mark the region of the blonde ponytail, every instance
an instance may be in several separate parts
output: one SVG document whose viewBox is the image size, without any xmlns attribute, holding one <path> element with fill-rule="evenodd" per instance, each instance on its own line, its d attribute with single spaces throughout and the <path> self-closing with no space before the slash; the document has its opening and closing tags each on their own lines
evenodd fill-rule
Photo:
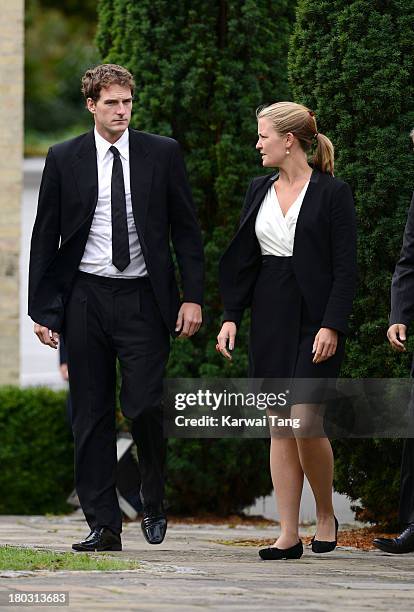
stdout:
<svg viewBox="0 0 414 612">
<path fill-rule="evenodd" d="M 333 175 L 334 171 L 334 149 L 333 145 L 331 141 L 328 137 L 321 133 L 316 132 L 314 136 L 317 142 L 317 148 L 313 156 L 313 165 L 321 171 Z"/>
</svg>

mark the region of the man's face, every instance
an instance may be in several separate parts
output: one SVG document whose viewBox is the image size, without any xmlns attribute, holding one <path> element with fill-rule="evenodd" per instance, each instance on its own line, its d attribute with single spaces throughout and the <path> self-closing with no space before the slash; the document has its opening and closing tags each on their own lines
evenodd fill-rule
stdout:
<svg viewBox="0 0 414 612">
<path fill-rule="evenodd" d="M 89 111 L 94 115 L 95 123 L 98 133 L 104 138 L 110 142 L 116 142 L 127 128 L 130 122 L 132 106 L 132 97 L 131 90 L 127 87 L 115 84 L 113 84 L 108 87 L 101 89 L 100 96 L 96 102 L 89 98 L 87 100 L 87 106 Z"/>
</svg>

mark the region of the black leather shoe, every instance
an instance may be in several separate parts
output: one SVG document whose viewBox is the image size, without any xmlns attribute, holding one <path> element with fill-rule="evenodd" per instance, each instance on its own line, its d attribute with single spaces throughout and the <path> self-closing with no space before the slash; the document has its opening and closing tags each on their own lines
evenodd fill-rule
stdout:
<svg viewBox="0 0 414 612">
<path fill-rule="evenodd" d="M 411 523 L 398 537 L 389 539 L 387 538 L 378 538 L 373 540 L 373 545 L 377 548 L 387 553 L 400 554 L 414 552 L 414 523 Z"/>
<path fill-rule="evenodd" d="M 299 542 L 295 545 L 286 549 L 280 549 L 276 547 L 270 547 L 259 550 L 259 556 L 264 560 L 271 560 L 294 559 L 299 559 L 303 554 L 303 545 L 300 539 Z"/>
<path fill-rule="evenodd" d="M 122 546 L 120 534 L 116 534 L 106 527 L 96 527 L 89 535 L 86 539 L 78 543 L 72 544 L 72 549 L 76 551 L 92 552 L 99 551 L 122 551 Z"/>
<path fill-rule="evenodd" d="M 141 524 L 142 531 L 146 540 L 150 544 L 160 544 L 164 539 L 167 528 L 167 518 L 162 506 L 155 507 L 144 507 L 144 515 Z"/>
<path fill-rule="evenodd" d="M 336 517 L 334 515 L 335 525 L 335 541 L 326 541 L 316 540 L 314 535 L 311 541 L 312 552 L 317 553 L 325 553 L 333 551 L 336 548 L 337 544 L 338 522 Z"/>
</svg>

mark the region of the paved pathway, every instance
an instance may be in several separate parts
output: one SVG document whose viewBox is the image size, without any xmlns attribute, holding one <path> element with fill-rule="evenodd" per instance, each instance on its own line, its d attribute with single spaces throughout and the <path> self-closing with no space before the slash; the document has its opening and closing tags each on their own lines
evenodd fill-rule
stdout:
<svg viewBox="0 0 414 612">
<path fill-rule="evenodd" d="M 276 528 L 245 526 L 233 528 L 213 525 L 171 525 L 163 545 L 150 547 L 143 539 L 138 522 L 125 525 L 123 536 L 124 552 L 111 554 L 120 557 L 139 560 L 142 564 L 139 570 L 123 572 L 0 572 L 0 589 L 39 590 L 68 590 L 70 597 L 70 610 L 132 610 L 180 612 L 203 610 L 271 611 L 350 611 L 371 610 L 375 612 L 397 610 L 406 611 L 414 609 L 414 554 L 398 556 L 340 548 L 327 555 L 315 556 L 308 548 L 300 561 L 264 562 L 258 559 L 257 548 L 219 544 L 215 540 L 273 538 Z M 84 521 L 78 514 L 62 517 L 0 517 L 0 544 L 31 546 L 59 551 L 69 551 L 72 542 L 86 534 Z M 309 535 L 309 531 L 303 530 L 303 535 Z"/>
</svg>

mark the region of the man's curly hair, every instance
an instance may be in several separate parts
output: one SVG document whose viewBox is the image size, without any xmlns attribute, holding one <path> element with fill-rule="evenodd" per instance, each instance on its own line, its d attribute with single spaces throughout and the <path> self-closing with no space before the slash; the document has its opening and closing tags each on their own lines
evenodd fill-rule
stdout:
<svg viewBox="0 0 414 612">
<path fill-rule="evenodd" d="M 132 74 L 125 68 L 115 64 L 103 64 L 87 70 L 82 78 L 82 85 L 81 90 L 85 98 L 85 99 L 90 98 L 96 102 L 100 96 L 101 89 L 106 88 L 113 84 L 116 84 L 121 86 L 130 88 L 133 96 L 135 84 Z"/>
</svg>

